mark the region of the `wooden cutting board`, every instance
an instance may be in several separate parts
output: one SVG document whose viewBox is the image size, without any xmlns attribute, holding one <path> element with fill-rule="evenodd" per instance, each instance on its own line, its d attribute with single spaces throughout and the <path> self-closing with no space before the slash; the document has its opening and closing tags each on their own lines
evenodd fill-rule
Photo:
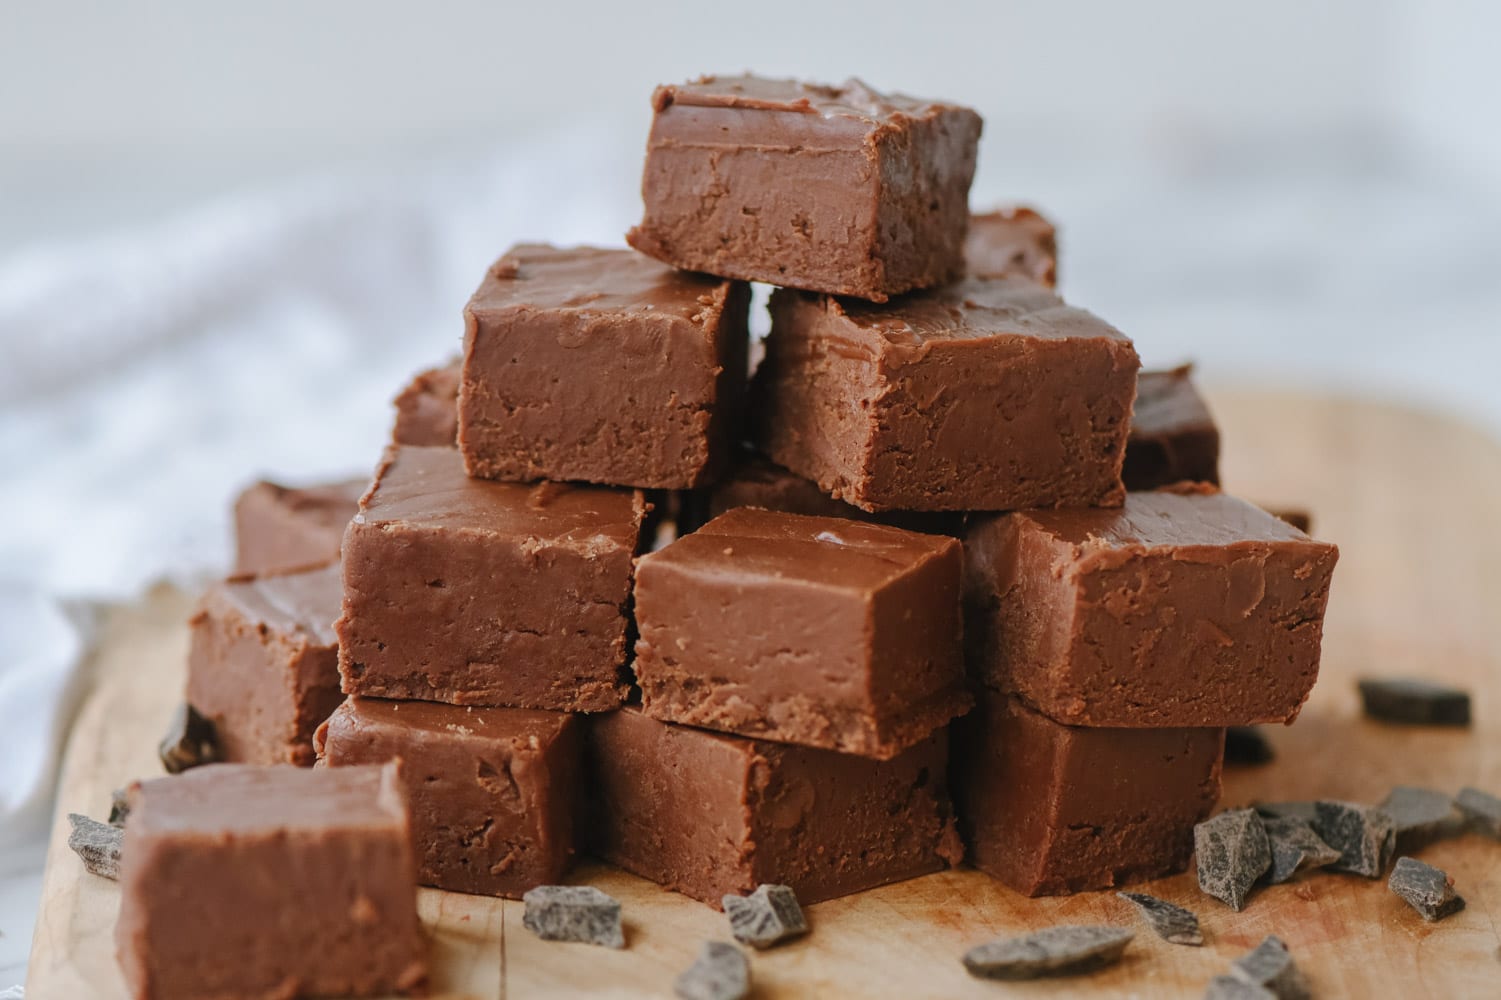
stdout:
<svg viewBox="0 0 1501 1000">
<path fill-rule="evenodd" d="M 1373 404 L 1267 393 L 1223 392 L 1211 397 L 1224 429 L 1226 486 L 1263 504 L 1304 504 L 1315 510 L 1315 531 L 1343 547 L 1328 615 L 1323 676 L 1299 722 L 1270 734 L 1279 756 L 1270 766 L 1226 771 L 1224 802 L 1324 796 L 1378 802 L 1394 783 L 1430 784 L 1453 792 L 1466 783 L 1501 791 L 1501 492 L 1501 448 L 1478 431 L 1447 420 Z M 1209 942 L 1199 949 L 1168 945 L 1141 928 L 1122 965 L 1091 977 L 1011 985 L 972 980 L 957 961 L 969 945 L 1061 922 L 1138 924 L 1129 907 L 1109 892 L 1031 901 L 970 870 L 940 874 L 811 907 L 811 936 L 751 960 L 757 997 L 1198 997 L 1209 979 L 1270 932 L 1285 939 L 1321 997 L 1462 997 L 1500 995 L 1501 844 L 1473 835 L 1429 848 L 1421 856 L 1451 872 L 1469 908 L 1440 924 L 1427 925 L 1378 881 L 1321 873 L 1260 891 L 1240 915 L 1199 894 L 1191 874 L 1142 887 L 1200 912 Z M 30 968 L 27 1000 L 123 997 L 110 941 L 119 898 L 115 884 L 86 874 L 65 845 L 67 811 L 103 815 L 114 787 L 159 772 L 153 748 L 181 691 L 189 600 L 163 589 L 142 605 L 115 611 L 92 668 L 99 680 L 68 745 Z M 601 865 L 585 865 L 575 874 L 623 901 L 629 947 L 620 952 L 540 941 L 521 927 L 521 904 L 423 889 L 420 908 L 433 942 L 435 995 L 448 997 L 665 996 L 704 938 L 728 938 L 724 917 L 707 907 Z M 1361 720 L 1352 679 L 1365 673 L 1421 673 L 1467 686 L 1475 693 L 1476 727 L 1467 731 L 1402 729 Z"/>
</svg>

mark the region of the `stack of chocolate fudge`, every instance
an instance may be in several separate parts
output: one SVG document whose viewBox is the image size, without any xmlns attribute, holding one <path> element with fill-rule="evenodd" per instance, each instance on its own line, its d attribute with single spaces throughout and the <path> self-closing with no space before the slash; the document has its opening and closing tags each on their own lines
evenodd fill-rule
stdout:
<svg viewBox="0 0 1501 1000">
<path fill-rule="evenodd" d="M 562 878 L 575 853 L 590 854 L 712 905 L 764 883 L 788 884 L 806 904 L 969 861 L 1028 895 L 1106 888 L 1183 869 L 1192 851 L 1192 828 L 1217 802 L 1226 727 L 1292 720 L 1316 681 L 1324 610 L 1337 550 L 1218 487 L 1218 434 L 1185 369 L 1143 374 L 1133 342 L 1110 324 L 1058 298 L 1054 227 L 1030 208 L 970 215 L 968 200 L 982 120 L 966 107 L 881 93 L 855 81 L 831 88 L 743 76 L 658 88 L 643 180 L 645 215 L 621 250 L 518 244 L 490 267 L 464 312 L 463 357 L 419 376 L 399 397 L 393 440 L 370 482 L 296 491 L 260 483 L 239 500 L 239 574 L 210 590 L 194 619 L 188 701 L 216 727 L 224 760 L 332 767 L 400 760 L 422 884 L 510 897 Z M 751 372 L 749 282 L 770 283 L 771 331 Z"/>
</svg>

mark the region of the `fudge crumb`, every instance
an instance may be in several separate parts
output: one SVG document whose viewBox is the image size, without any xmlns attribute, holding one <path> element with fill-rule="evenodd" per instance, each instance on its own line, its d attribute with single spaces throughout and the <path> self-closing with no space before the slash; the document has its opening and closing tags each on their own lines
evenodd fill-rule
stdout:
<svg viewBox="0 0 1501 1000">
<path fill-rule="evenodd" d="M 1272 863 L 1265 880 L 1270 884 L 1281 884 L 1287 882 L 1302 869 L 1324 867 L 1339 860 L 1342 854 L 1323 841 L 1307 822 L 1292 816 L 1276 816 L 1262 820 L 1271 847 Z"/>
<path fill-rule="evenodd" d="M 1192 946 L 1201 946 L 1204 940 L 1197 916 L 1191 911 L 1148 894 L 1129 892 L 1118 892 L 1118 896 L 1134 905 L 1153 931 L 1161 938 L 1171 943 Z"/>
<path fill-rule="evenodd" d="M 1459 832 L 1464 822 L 1452 796 L 1434 789 L 1412 786 L 1395 786 L 1379 807 L 1392 819 L 1395 831 L 1396 852 L 1407 853 Z"/>
<path fill-rule="evenodd" d="M 71 828 L 67 844 L 79 856 L 90 873 L 112 880 L 118 880 L 120 872 L 123 830 L 76 813 L 69 813 L 68 818 Z"/>
<path fill-rule="evenodd" d="M 784 940 L 807 934 L 808 925 L 792 889 L 784 885 L 761 884 L 750 896 L 725 895 L 722 900 L 732 934 L 737 941 L 761 949 L 770 947 Z"/>
<path fill-rule="evenodd" d="M 177 774 L 192 768 L 217 761 L 219 757 L 216 736 L 213 723 L 202 715 L 192 706 L 184 702 L 175 710 L 166 734 L 159 745 L 159 756 L 165 770 L 171 774 Z"/>
<path fill-rule="evenodd" d="M 1224 761 L 1227 765 L 1254 766 L 1269 763 L 1275 758 L 1275 753 L 1271 745 L 1259 727 L 1251 726 L 1232 726 L 1226 730 Z"/>
<path fill-rule="evenodd" d="M 1204 995 L 1204 1000 L 1277 1000 L 1276 994 L 1264 987 L 1229 975 L 1220 975 L 1211 980 Z"/>
<path fill-rule="evenodd" d="M 1501 839 L 1501 799 L 1488 793 L 1472 787 L 1467 787 L 1461 790 L 1455 801 L 1470 828 L 1480 831 L 1495 839 Z"/>
<path fill-rule="evenodd" d="M 130 812 L 127 796 L 127 789 L 117 789 L 112 792 L 111 808 L 108 818 L 108 824 L 117 827 L 123 827 Z"/>
<path fill-rule="evenodd" d="M 970 949 L 963 957 L 963 965 L 972 976 L 1000 980 L 1024 980 L 1042 977 L 1080 974 L 1098 970 L 1117 962 L 1134 936 L 1133 932 L 1113 926 L 1059 926 L 1045 929 L 1025 936 L 988 942 Z"/>
<path fill-rule="evenodd" d="M 1269 935 L 1254 949 L 1232 963 L 1232 975 L 1249 984 L 1262 987 L 1280 1000 L 1309 1000 L 1311 994 L 1306 980 L 1296 965 L 1285 943 L 1275 935 Z"/>
<path fill-rule="evenodd" d="M 619 949 L 624 947 L 620 903 L 593 886 L 539 886 L 526 892 L 523 897 L 524 906 L 523 925 L 544 940 L 586 943 Z"/>
<path fill-rule="evenodd" d="M 1465 900 L 1453 891 L 1453 878 L 1440 869 L 1411 857 L 1402 857 L 1397 860 L 1388 883 L 1388 888 L 1404 900 L 1426 921 L 1438 921 L 1465 908 Z"/>
<path fill-rule="evenodd" d="M 1469 726 L 1471 721 L 1470 697 L 1467 691 L 1416 678 L 1368 678 L 1357 681 L 1365 714 L 1371 718 L 1390 723 L 1427 726 Z"/>
<path fill-rule="evenodd" d="M 1240 912 L 1251 889 L 1272 865 L 1271 848 L 1261 817 L 1253 808 L 1227 811 L 1196 825 L 1194 831 L 1197 878 L 1201 891 L 1229 905 L 1233 909 Z"/>
<path fill-rule="evenodd" d="M 1380 878 L 1390 861 L 1395 846 L 1395 828 L 1390 817 L 1379 809 L 1346 802 L 1321 800 L 1317 804 L 1317 813 L 1312 827 L 1321 839 L 1341 854 L 1339 859 L 1329 865 L 1330 869 L 1373 878 Z"/>
<path fill-rule="evenodd" d="M 740 1000 L 749 994 L 750 986 L 749 962 L 739 948 L 726 942 L 709 941 L 704 943 L 694 962 L 676 978 L 674 993 L 683 1000 Z"/>
</svg>

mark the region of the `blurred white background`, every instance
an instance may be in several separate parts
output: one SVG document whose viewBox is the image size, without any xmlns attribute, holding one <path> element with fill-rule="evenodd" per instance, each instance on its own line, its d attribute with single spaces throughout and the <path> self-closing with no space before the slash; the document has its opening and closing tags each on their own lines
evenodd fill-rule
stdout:
<svg viewBox="0 0 1501 1000">
<path fill-rule="evenodd" d="M 311 478 L 369 468 L 388 429 L 388 402 L 408 373 L 453 351 L 460 335 L 459 309 L 488 262 L 518 237 L 616 243 L 638 212 L 637 188 L 652 86 L 710 71 L 754 71 L 834 81 L 856 74 L 878 87 L 966 101 L 987 118 L 974 203 L 1021 199 L 1041 205 L 1063 228 L 1062 291 L 1132 334 L 1149 364 L 1197 358 L 1208 381 L 1269 380 L 1450 408 L 1501 428 L 1501 397 L 1491 388 L 1501 363 L 1501 60 L 1501 5 L 1483 0 L 1276 0 L 1234 5 L 1182 0 L 824 4 L 770 0 L 744 8 L 700 2 L 497 5 L 479 0 L 117 3 L 12 3 L 0 8 L 0 489 L 0 732 L 28 751 L 0 753 L 0 988 L 22 976 L 46 812 L 46 751 L 65 729 L 72 646 L 58 603 L 128 598 L 162 575 L 190 581 L 223 568 L 226 498 L 255 474 Z"/>
</svg>

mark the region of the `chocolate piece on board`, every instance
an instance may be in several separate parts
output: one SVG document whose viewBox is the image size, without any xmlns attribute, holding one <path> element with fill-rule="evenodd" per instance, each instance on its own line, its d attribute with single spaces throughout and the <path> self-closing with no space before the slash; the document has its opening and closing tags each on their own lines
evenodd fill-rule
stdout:
<svg viewBox="0 0 1501 1000">
<path fill-rule="evenodd" d="M 213 727 L 222 761 L 264 764 L 287 763 L 309 767 L 314 761 L 313 732 L 343 700 L 338 669 L 338 646 L 332 623 L 340 616 L 343 588 L 340 567 L 336 565 L 281 575 L 233 578 L 208 587 L 190 621 L 187 696 L 189 702 Z"/>
<path fill-rule="evenodd" d="M 956 540 L 840 519 L 811 517 L 740 507 L 637 561 L 634 612 L 639 632 L 634 670 L 643 695 L 643 711 L 656 719 L 887 760 L 925 738 L 969 708 L 959 630 L 962 548 Z"/>
<path fill-rule="evenodd" d="M 1378 878 L 1384 873 L 1394 850 L 1395 828 L 1392 819 L 1379 809 L 1346 802 L 1320 800 L 1312 828 L 1331 847 L 1340 852 L 1339 859 L 1327 866 L 1333 870 L 1355 874 L 1370 878 Z"/>
<path fill-rule="evenodd" d="M 352 697 L 339 707 L 319 731 L 319 759 L 331 766 L 378 763 L 400 758 L 408 791 L 420 883 L 454 891 L 518 898 L 533 886 L 558 882 L 572 858 L 582 747 L 582 724 L 572 715 L 523 709 L 471 707 L 424 702 L 400 702 Z"/>
<path fill-rule="evenodd" d="M 1191 381 L 1192 365 L 1185 366 L 1165 371 L 1144 371 L 1139 374 L 1122 474 L 1127 489 L 1133 491 L 1151 490 L 1185 481 L 1219 484 L 1220 433 L 1207 406 Z"/>
<path fill-rule="evenodd" d="M 968 275 L 978 277 L 1017 277 L 1030 279 L 1052 288 L 1057 282 L 1057 244 L 1055 226 L 1035 209 L 1024 206 L 1011 206 L 970 216 L 965 248 L 966 271 Z"/>
<path fill-rule="evenodd" d="M 523 244 L 514 247 L 492 267 L 467 305 L 464 363 L 458 403 L 458 441 L 469 475 L 505 481 L 570 480 L 649 488 L 678 489 L 709 484 L 726 467 L 739 426 L 746 377 L 748 285 L 674 270 L 630 251 Z"/>
<path fill-rule="evenodd" d="M 1260 816 L 1252 808 L 1226 811 L 1194 827 L 1194 842 L 1198 884 L 1202 891 L 1240 912 L 1251 889 L 1270 868 L 1272 861 L 1270 844 Z"/>
<path fill-rule="evenodd" d="M 237 552 L 234 575 L 283 572 L 320 566 L 337 561 L 345 528 L 356 511 L 360 497 L 368 486 L 368 479 L 360 479 L 303 487 L 289 487 L 266 481 L 255 483 L 240 494 L 234 506 Z"/>
<path fill-rule="evenodd" d="M 87 871 L 95 875 L 112 880 L 119 880 L 124 830 L 116 825 L 101 823 L 81 814 L 69 813 L 67 817 L 70 825 L 70 831 L 67 841 L 68 845 L 81 859 Z"/>
<path fill-rule="evenodd" d="M 1265 880 L 1270 884 L 1283 884 L 1304 868 L 1321 868 L 1340 860 L 1341 853 L 1324 842 L 1306 821 L 1292 816 L 1272 816 L 1262 820 L 1271 848 L 1272 863 Z"/>
<path fill-rule="evenodd" d="M 1461 789 L 1455 801 L 1469 827 L 1495 839 L 1501 839 L 1501 799 L 1484 791 L 1471 787 Z"/>
<path fill-rule="evenodd" d="M 1117 895 L 1133 904 L 1143 918 L 1157 935 L 1170 943 L 1192 946 L 1202 946 L 1204 940 L 1197 916 L 1191 911 L 1144 893 L 1121 892 Z"/>
<path fill-rule="evenodd" d="M 523 925 L 543 940 L 584 943 L 617 949 L 625 947 L 619 902 L 595 887 L 545 885 L 533 888 L 524 894 Z"/>
<path fill-rule="evenodd" d="M 278 995 L 370 996 L 414 989 L 426 978 L 427 946 L 417 917 L 413 854 L 405 801 L 396 765 L 332 769 L 220 764 L 132 786 L 121 876 L 121 907 L 115 935 L 120 965 L 136 997 L 257 997 Z"/>
<path fill-rule="evenodd" d="M 727 895 L 722 898 L 722 904 L 730 925 L 731 932 L 737 941 L 762 950 L 788 939 L 804 935 L 808 932 L 808 925 L 792 889 L 784 885 L 762 884 L 749 896 Z"/>
<path fill-rule="evenodd" d="M 594 854 L 619 867 L 718 908 L 725 895 L 748 893 L 763 882 L 790 886 L 802 903 L 809 904 L 948 868 L 963 859 L 946 791 L 947 740 L 939 735 L 888 761 L 729 736 L 656 721 L 631 708 L 589 719 L 590 756 L 595 792 L 590 802 Z"/>
<path fill-rule="evenodd" d="M 1263 987 L 1280 1000 L 1307 1000 L 1311 995 L 1305 978 L 1296 965 L 1285 943 L 1274 935 L 1269 935 L 1254 949 L 1232 963 L 1232 974 L 1250 984 Z"/>
<path fill-rule="evenodd" d="M 1096 971 L 1118 962 L 1134 935 L 1130 930 L 1109 926 L 1058 926 L 1044 929 L 1024 936 L 990 942 L 971 948 L 963 957 L 964 967 L 974 977 L 1001 980 L 1026 980 L 1052 976 L 1074 975 Z"/>
<path fill-rule="evenodd" d="M 171 774 L 177 774 L 192 768 L 215 762 L 221 757 L 213 724 L 186 701 L 174 710 L 166 733 L 158 746 L 158 755 L 164 769 Z"/>
<path fill-rule="evenodd" d="M 929 292 L 906 296 L 885 306 L 782 289 L 771 294 L 772 330 L 752 386 L 754 435 L 760 450 L 777 463 L 815 482 L 828 494 L 866 510 L 953 511 L 1120 505 L 1124 490 L 1120 477 L 1139 360 L 1131 341 L 1105 321 L 1064 303 L 1045 287 L 1023 279 L 968 279 Z"/>
<path fill-rule="evenodd" d="M 633 554 L 647 505 L 639 492 L 552 483 L 530 485 L 471 480 L 454 448 L 389 448 L 345 540 L 343 613 L 335 625 L 344 692 L 365 696 L 566 711 L 606 711 L 621 704 L 628 689 L 623 675 Z"/>
<path fill-rule="evenodd" d="M 1032 511 L 972 518 L 966 538 L 966 634 L 971 674 L 983 684 L 1017 694 L 1049 716 L 1067 724 L 1097 727 L 1211 727 L 1289 721 L 1296 717 L 1318 675 L 1324 611 L 1338 549 L 1313 540 L 1249 504 L 1207 486 L 1185 486 L 1168 491 L 1129 494 L 1122 509 Z"/>
<path fill-rule="evenodd" d="M 457 438 L 457 402 L 462 366 L 458 358 L 441 367 L 427 370 L 416 375 L 394 400 L 396 415 L 392 435 L 393 443 L 400 445 L 427 446 L 455 446 Z"/>
<path fill-rule="evenodd" d="M 1226 732 L 1225 761 L 1226 765 L 1255 766 L 1271 762 L 1275 757 L 1275 753 L 1270 743 L 1260 728 L 1251 726 L 1229 726 Z"/>
<path fill-rule="evenodd" d="M 727 942 L 709 941 L 704 943 L 694 962 L 675 979 L 674 994 L 683 1000 L 741 1000 L 749 994 L 751 985 L 749 964 L 745 954 L 737 947 Z"/>
<path fill-rule="evenodd" d="M 1007 697 L 984 691 L 975 710 L 955 726 L 953 783 L 962 829 L 974 865 L 1022 893 L 1035 896 L 1108 888 L 1183 870 L 1192 854 L 1194 825 L 1211 811 L 1220 791 L 1221 731 L 1212 729 L 1096 729 L 1063 726 Z"/>
<path fill-rule="evenodd" d="M 1395 848 L 1398 853 L 1409 853 L 1437 840 L 1456 834 L 1463 828 L 1464 819 L 1452 796 L 1432 788 L 1396 785 L 1381 804 L 1380 809 L 1392 819 L 1395 832 Z"/>
<path fill-rule="evenodd" d="M 1389 889 L 1404 900 L 1427 921 L 1438 921 L 1465 908 L 1465 900 L 1454 892 L 1453 878 L 1440 869 L 1411 857 L 1402 857 L 1397 860 L 1388 882 Z"/>
<path fill-rule="evenodd" d="M 746 76 L 706 76 L 686 84 L 657 87 L 652 100 L 654 113 L 642 183 L 644 217 L 625 237 L 631 247 L 678 267 L 727 277 L 883 301 L 895 294 L 950 282 L 963 272 L 969 189 L 975 167 L 982 118 L 967 107 L 879 92 L 854 78 L 837 87 Z"/>
<path fill-rule="evenodd" d="M 1471 709 L 1469 692 L 1418 678 L 1365 678 L 1357 682 L 1364 710 L 1368 717 L 1386 722 L 1411 725 L 1466 727 L 1471 724 Z"/>
<path fill-rule="evenodd" d="M 1298 819 L 1311 826 L 1315 822 L 1317 815 L 1317 802 L 1309 800 L 1297 800 L 1299 801 L 1261 802 L 1253 804 L 1256 811 L 1265 818 L 1274 817 L 1286 817 Z"/>
</svg>

